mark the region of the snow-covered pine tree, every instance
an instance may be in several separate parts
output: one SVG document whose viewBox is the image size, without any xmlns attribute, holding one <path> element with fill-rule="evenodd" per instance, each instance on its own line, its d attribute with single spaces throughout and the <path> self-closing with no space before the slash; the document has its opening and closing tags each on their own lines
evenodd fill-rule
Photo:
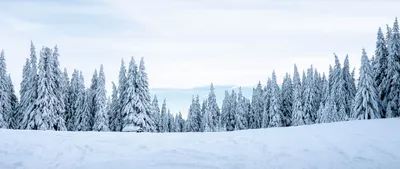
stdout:
<svg viewBox="0 0 400 169">
<path fill-rule="evenodd" d="M 24 126 L 23 125 L 22 118 L 23 120 L 24 112 L 29 113 L 31 112 L 26 111 L 29 107 L 31 105 L 30 100 L 31 102 L 31 98 L 28 96 L 28 92 L 30 89 L 30 82 L 29 84 L 31 69 L 30 64 L 31 64 L 29 59 L 27 57 L 25 64 L 23 68 L 22 75 L 22 80 L 20 84 L 20 103 L 18 112 L 19 116 L 17 120 L 18 124 L 19 124 L 18 128 L 21 129 L 25 129 L 20 127 Z"/>
<path fill-rule="evenodd" d="M 349 118 L 352 107 L 352 103 L 355 96 L 356 90 L 355 82 L 354 81 L 352 76 L 350 72 L 350 66 L 348 56 L 347 54 L 344 63 L 344 65 L 342 71 L 342 75 L 344 82 L 344 88 L 345 110 L 347 115 L 345 115 Z"/>
<path fill-rule="evenodd" d="M 201 109 L 201 121 L 200 132 L 212 132 L 212 127 L 213 123 L 212 118 L 211 111 L 208 110 L 208 100 L 203 100 L 202 106 Z"/>
<path fill-rule="evenodd" d="M 169 109 L 168 112 L 168 132 L 175 132 L 176 128 L 175 130 L 176 127 L 175 126 L 175 121 L 174 117 L 171 113 Z"/>
<path fill-rule="evenodd" d="M 333 118 L 335 118 L 334 121 L 343 121 L 348 119 L 348 115 L 346 111 L 346 106 L 347 104 L 345 100 L 346 93 L 345 86 L 345 82 L 343 78 L 341 65 L 339 60 L 336 54 L 335 55 L 335 65 L 333 71 L 333 84 L 331 92 L 334 96 L 334 101 L 336 105 L 336 108 L 338 108 L 338 114 L 334 114 Z M 344 111 L 341 111 L 342 108 L 344 108 Z M 340 114 L 343 113 L 345 114 Z"/>
<path fill-rule="evenodd" d="M 209 113 L 211 116 L 212 117 L 210 127 L 211 127 L 211 131 L 220 131 L 221 121 L 221 115 L 219 107 L 217 103 L 216 95 L 215 94 L 214 87 L 213 83 L 211 83 L 210 88 L 210 92 L 208 96 L 207 107 L 208 105 L 207 111 L 208 109 Z"/>
<path fill-rule="evenodd" d="M 71 92 L 71 86 L 67 70 L 65 67 L 63 74 L 62 75 L 62 81 L 63 87 L 62 91 L 64 103 L 64 107 L 65 111 L 64 116 L 64 120 L 66 121 L 67 129 L 68 127 L 68 122 L 67 117 L 71 112 L 70 106 L 72 103 L 70 102 Z"/>
<path fill-rule="evenodd" d="M 9 128 L 9 122 L 11 114 L 11 107 L 8 89 L 9 85 L 8 84 L 8 79 L 6 69 L 6 65 L 5 61 L 4 50 L 2 50 L 0 56 L 0 116 L 2 116 L 0 123 L 4 123 L 2 124 L 0 124 L 0 128 Z"/>
<path fill-rule="evenodd" d="M 334 95 L 330 94 L 323 108 L 320 113 L 320 117 L 318 121 L 321 123 L 328 123 L 335 122 L 334 114 L 335 115 L 337 115 L 338 114 L 337 107 L 335 103 Z"/>
<path fill-rule="evenodd" d="M 70 105 L 68 105 L 68 108 L 65 117 L 67 129 L 70 131 L 74 131 L 75 121 L 77 120 L 73 119 L 77 116 L 77 112 L 76 114 L 78 103 L 77 105 L 78 96 L 81 94 L 82 90 L 82 84 L 84 88 L 84 84 L 81 80 L 83 79 L 80 79 L 79 71 L 75 69 L 73 73 L 72 72 L 71 82 L 71 86 L 69 90 L 69 95 Z"/>
<path fill-rule="evenodd" d="M 249 127 L 250 129 L 254 129 L 261 128 L 263 112 L 264 105 L 263 92 L 261 83 L 260 81 L 257 85 L 257 87 L 253 89 L 253 92 L 251 104 L 251 111 L 249 123 Z"/>
<path fill-rule="evenodd" d="M 118 130 L 117 130 L 117 126 L 120 126 L 121 122 L 122 123 L 120 115 L 118 112 L 119 112 L 119 105 L 118 94 L 118 90 L 114 82 L 112 82 L 112 88 L 111 103 L 109 109 L 109 114 L 110 130 L 113 131 L 120 131 Z"/>
<path fill-rule="evenodd" d="M 229 106 L 226 117 L 226 131 L 234 131 L 235 129 L 235 123 L 236 123 L 235 119 L 237 103 L 237 96 L 234 90 L 232 90 L 232 92 L 230 96 L 229 102 Z"/>
<path fill-rule="evenodd" d="M 270 103 L 272 91 L 272 82 L 270 78 L 268 78 L 267 83 L 267 85 L 265 86 L 263 94 L 264 94 L 264 106 L 262 119 L 262 123 L 261 127 L 263 128 L 267 128 L 269 126 L 270 118 Z"/>
<path fill-rule="evenodd" d="M 127 84 L 126 69 L 125 64 L 123 59 L 122 59 L 119 73 L 118 90 L 118 103 L 119 101 L 117 115 L 115 116 L 119 117 L 120 123 L 118 124 L 114 124 L 116 125 L 115 128 L 116 131 L 120 131 L 122 130 L 123 120 L 122 122 L 123 114 L 122 116 L 123 109 L 125 106 L 127 102 L 126 92 Z"/>
<path fill-rule="evenodd" d="M 105 77 L 103 65 L 101 65 L 100 68 L 97 84 L 96 92 L 95 96 L 96 109 L 94 121 L 93 130 L 96 131 L 109 131 L 109 118 L 108 118 L 106 99 L 107 99 L 106 95 L 105 82 Z"/>
<path fill-rule="evenodd" d="M 357 93 L 355 97 L 352 112 L 352 118 L 357 120 L 382 118 L 382 115 L 379 109 L 379 98 L 377 93 L 376 84 L 374 80 L 374 75 L 366 53 L 363 48 L 362 55 L 360 71 L 360 77 L 358 85 Z"/>
<path fill-rule="evenodd" d="M 91 105 L 90 105 L 92 101 L 91 94 L 91 90 L 89 89 L 86 90 L 86 92 L 85 89 L 82 91 L 80 91 L 77 102 L 76 101 L 78 110 L 77 108 L 76 112 L 77 116 L 75 118 L 75 130 L 78 131 L 88 131 L 92 130 L 92 127 L 90 123 L 91 115 Z"/>
<path fill-rule="evenodd" d="M 38 99 L 36 100 L 32 114 L 25 115 L 23 121 L 27 121 L 26 129 L 41 130 L 67 130 L 63 116 L 64 112 L 63 101 L 57 96 L 56 81 L 53 68 L 55 68 L 51 49 L 45 46 L 41 51 L 39 64 L 38 85 Z"/>
<path fill-rule="evenodd" d="M 152 103 L 152 114 L 153 114 L 152 116 L 153 120 L 155 123 L 156 128 L 156 132 L 160 132 L 160 110 L 158 100 L 156 95 L 154 95 Z"/>
<path fill-rule="evenodd" d="M 162 106 L 160 120 L 160 128 L 159 126 L 160 132 L 168 132 L 168 117 L 166 105 L 166 99 L 164 99 Z"/>
<path fill-rule="evenodd" d="M 91 81 L 91 85 L 89 89 L 89 94 L 91 99 L 89 103 L 88 101 L 88 105 L 90 106 L 90 127 L 91 125 L 93 129 L 95 115 L 97 106 L 96 105 L 96 92 L 98 84 L 98 76 L 97 69 L 95 69 L 95 70 L 92 77 Z"/>
<path fill-rule="evenodd" d="M 65 96 L 64 95 L 63 90 L 68 87 L 68 84 L 65 84 L 63 79 L 63 73 L 60 67 L 60 63 L 58 59 L 59 57 L 58 49 L 57 44 L 54 48 L 51 59 L 52 65 L 51 63 L 53 74 L 53 79 L 55 87 L 54 93 L 55 91 L 56 95 L 57 99 L 58 97 L 58 102 L 56 103 L 58 107 L 62 107 L 63 110 L 58 112 L 60 116 L 64 118 L 65 116 L 65 105 L 64 100 Z M 65 118 L 64 121 L 65 123 Z"/>
<path fill-rule="evenodd" d="M 14 129 L 18 129 L 20 116 L 18 112 L 18 110 L 19 104 L 18 99 L 15 93 L 14 86 L 12 82 L 11 76 L 9 73 L 7 81 L 8 83 L 8 92 L 9 102 L 11 109 L 9 120 L 8 119 L 9 124 L 9 128 Z"/>
<path fill-rule="evenodd" d="M 394 23 L 393 30 L 390 40 L 388 50 L 389 48 L 388 64 L 387 75 L 388 81 L 387 79 L 386 89 L 387 97 L 385 97 L 386 113 L 386 117 L 390 118 L 394 117 L 398 117 L 400 115 L 399 111 L 400 91 L 400 38 L 399 27 L 397 18 L 396 18 Z"/>
<path fill-rule="evenodd" d="M 377 88 L 379 100 L 379 111 L 383 113 L 384 116 L 386 106 L 383 101 L 385 100 L 385 96 L 388 94 L 385 91 L 386 84 L 385 78 L 387 77 L 388 59 L 388 54 L 389 56 L 388 50 L 386 44 L 387 44 L 382 31 L 380 27 L 379 27 L 377 35 L 376 49 L 375 52 L 375 60 L 373 66 L 373 68 L 374 72 L 373 72 L 375 84 Z"/>
<path fill-rule="evenodd" d="M 302 88 L 300 78 L 300 74 L 299 76 L 298 70 L 296 65 L 294 65 L 293 84 L 293 104 L 291 124 L 293 126 L 297 126 L 304 125 L 306 124 L 304 120 L 304 118 L 305 114 L 303 110 L 302 99 L 303 99 L 302 94 Z"/>
<path fill-rule="evenodd" d="M 245 103 L 245 114 L 246 124 L 247 124 L 246 128 L 249 129 L 250 118 L 251 112 L 251 102 L 249 98 L 244 97 Z"/>
<path fill-rule="evenodd" d="M 271 85 L 271 89 L 270 108 L 269 107 L 270 118 L 269 127 L 281 127 L 286 126 L 285 122 L 287 121 L 282 111 L 281 104 L 282 103 L 281 98 L 281 92 L 279 87 L 277 83 L 275 71 L 274 70 L 272 74 Z"/>
<path fill-rule="evenodd" d="M 175 127 L 175 132 L 184 132 L 184 119 L 182 118 L 182 114 L 180 111 L 179 113 L 175 115 L 175 125 L 176 129 Z"/>
<path fill-rule="evenodd" d="M 146 73 L 144 60 L 145 59 L 141 58 L 139 66 L 139 68 L 136 79 L 137 90 L 136 91 L 138 98 L 137 107 L 137 111 L 135 124 L 136 126 L 140 126 L 145 131 L 154 132 L 156 129 L 155 124 L 152 118 L 151 119 L 152 112 L 151 114 L 152 109 L 151 104 L 151 99 L 149 91 L 148 80 L 147 73 Z"/>
<path fill-rule="evenodd" d="M 288 126 L 290 125 L 291 121 L 292 114 L 293 100 L 293 87 L 291 78 L 289 74 L 287 72 L 283 80 L 282 87 L 282 95 L 281 93 L 282 101 L 282 111 L 284 115 L 286 120 L 285 124 Z"/>
<path fill-rule="evenodd" d="M 239 89 L 237 100 L 237 102 L 235 114 L 235 130 L 242 130 L 247 129 L 248 123 L 247 125 L 246 112 L 246 106 L 245 99 L 243 95 L 241 87 Z"/>
<path fill-rule="evenodd" d="M 139 97 L 136 91 L 137 91 L 137 86 L 136 82 L 137 74 L 137 66 L 133 57 L 132 56 L 129 66 L 128 74 L 126 84 L 127 84 L 126 93 L 126 99 L 127 101 L 124 107 L 122 112 L 123 122 L 123 128 L 136 125 L 138 121 L 137 120 L 138 109 L 137 104 L 139 101 Z"/>
<path fill-rule="evenodd" d="M 322 85 L 321 96 L 321 101 L 322 105 L 325 105 L 326 101 L 326 99 L 327 101 L 330 93 L 329 90 L 329 83 L 327 79 L 326 78 L 325 73 L 323 73 L 322 79 L 323 87 Z"/>
<path fill-rule="evenodd" d="M 304 121 L 306 125 L 313 124 L 315 119 L 314 118 L 314 113 L 318 112 L 317 111 L 316 107 L 317 108 L 316 104 L 318 104 L 316 101 L 316 85 L 314 79 L 313 67 L 311 66 L 307 71 L 307 75 L 304 83 L 302 84 L 306 85 L 302 88 L 304 88 L 303 98 L 304 102 L 303 106 L 303 110 L 305 114 L 304 119 Z"/>
<path fill-rule="evenodd" d="M 199 95 L 197 95 L 195 101 L 193 105 L 193 111 L 195 115 L 194 117 L 195 117 L 193 121 L 194 123 L 195 128 L 193 128 L 196 132 L 200 132 L 201 126 L 201 107 L 200 102 Z"/>
<path fill-rule="evenodd" d="M 230 96 L 228 91 L 226 89 L 224 99 L 222 104 L 221 111 L 221 129 L 219 130 L 223 131 L 226 131 L 226 129 L 228 118 L 229 113 L 230 109 Z"/>
</svg>

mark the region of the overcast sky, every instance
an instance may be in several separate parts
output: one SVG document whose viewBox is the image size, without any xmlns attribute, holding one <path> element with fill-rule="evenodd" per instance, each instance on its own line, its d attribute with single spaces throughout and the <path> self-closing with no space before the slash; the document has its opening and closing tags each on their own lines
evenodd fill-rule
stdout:
<svg viewBox="0 0 400 169">
<path fill-rule="evenodd" d="M 265 84 L 266 80 L 271 74 L 272 70 L 276 70 L 279 79 L 287 72 L 293 73 L 293 64 L 297 63 L 300 69 L 307 68 L 312 64 L 321 71 L 327 71 L 329 64 L 333 63 L 333 52 L 337 53 L 342 62 L 347 53 L 350 57 L 351 67 L 358 67 L 362 48 L 366 48 L 369 56 L 373 55 L 377 30 L 379 26 L 392 25 L 395 17 L 399 14 L 400 1 L 370 0 L 366 1 L 356 0 L 318 0 L 313 1 L 299 0 L 200 0 L 149 0 L 145 1 L 133 0 L 67 0 L 63 1 L 37 0 L 0 1 L 0 48 L 5 50 L 9 72 L 18 91 L 24 62 L 29 55 L 29 47 L 31 39 L 39 50 L 43 46 L 53 46 L 57 44 L 59 48 L 61 65 L 69 70 L 70 74 L 74 68 L 84 71 L 86 85 L 89 85 L 93 70 L 104 64 L 107 81 L 107 88 L 111 88 L 110 81 L 117 81 L 121 58 L 128 63 L 131 56 L 135 57 L 138 62 L 141 56 L 145 58 L 151 88 L 188 88 L 207 85 L 212 82 L 217 85 L 253 86 L 260 80 Z"/>
</svg>

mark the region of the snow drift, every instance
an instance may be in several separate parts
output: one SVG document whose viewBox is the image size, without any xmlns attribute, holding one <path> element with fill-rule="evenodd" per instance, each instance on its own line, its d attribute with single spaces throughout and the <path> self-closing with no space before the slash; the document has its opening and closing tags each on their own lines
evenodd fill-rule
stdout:
<svg viewBox="0 0 400 169">
<path fill-rule="evenodd" d="M 231 132 L 209 133 L 123 133 L 101 132 L 68 132 L 0 130 L 0 169 L 7 169 L 51 169 L 103 169 L 116 168 L 121 169 L 144 168 L 175 168 L 198 168 L 205 169 L 209 168 L 244 169 L 273 169 L 277 168 L 288 169 L 302 168 L 313 169 L 365 169 L 369 168 L 396 169 L 400 168 L 400 119 L 384 119 L 380 120 L 355 121 L 284 128 L 274 128 Z"/>
</svg>

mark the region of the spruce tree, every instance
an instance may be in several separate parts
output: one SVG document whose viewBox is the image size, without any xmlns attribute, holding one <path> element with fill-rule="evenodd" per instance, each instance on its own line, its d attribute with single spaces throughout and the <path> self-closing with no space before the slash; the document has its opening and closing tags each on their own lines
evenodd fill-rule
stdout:
<svg viewBox="0 0 400 169">
<path fill-rule="evenodd" d="M 17 120 L 19 124 L 18 128 L 21 129 L 25 129 L 20 127 L 24 126 L 23 125 L 22 118 L 23 120 L 24 113 L 28 114 L 32 112 L 27 111 L 28 109 L 31 105 L 31 99 L 28 94 L 30 89 L 30 74 L 31 68 L 30 64 L 31 64 L 29 59 L 26 59 L 25 65 L 24 65 L 22 73 L 22 80 L 20 84 L 20 104 L 18 112 L 19 116 Z"/>
<path fill-rule="evenodd" d="M 18 112 L 18 110 L 19 104 L 18 99 L 15 93 L 14 86 L 12 82 L 11 75 L 8 75 L 8 80 L 7 78 L 8 86 L 8 95 L 10 107 L 10 116 L 8 121 L 9 123 L 9 128 L 14 129 L 18 129 L 20 116 Z"/>
<path fill-rule="evenodd" d="M 91 116 L 91 105 L 90 105 L 92 101 L 91 94 L 91 90 L 89 89 L 85 89 L 87 90 L 80 91 L 80 93 L 78 97 L 77 104 L 78 109 L 76 111 L 77 117 L 76 115 L 75 122 L 75 130 L 78 131 L 91 131 L 92 129 L 91 122 L 90 124 Z"/>
<path fill-rule="evenodd" d="M 345 83 L 344 79 L 343 78 L 341 65 L 337 56 L 336 54 L 335 57 L 335 64 L 332 74 L 333 72 L 333 85 L 331 90 L 331 94 L 333 94 L 334 100 L 335 98 L 334 102 L 336 105 L 337 110 L 338 114 L 334 114 L 333 118 L 335 118 L 334 121 L 343 121 L 347 119 L 348 117 L 348 115 L 346 111 L 346 105 L 347 105 L 345 97 L 346 96 Z M 345 110 L 340 110 L 340 109 L 344 109 Z"/>
<path fill-rule="evenodd" d="M 291 122 L 292 113 L 293 101 L 293 90 L 292 81 L 290 76 L 287 72 L 286 75 L 283 81 L 282 86 L 282 95 L 281 93 L 282 101 L 282 110 L 286 120 L 288 120 L 284 123 L 288 125 L 286 126 L 289 126 Z"/>
<path fill-rule="evenodd" d="M 24 121 L 26 121 L 24 128 L 28 129 L 39 130 L 67 130 L 63 116 L 64 112 L 63 102 L 59 96 L 56 96 L 57 92 L 56 85 L 57 80 L 55 78 L 54 71 L 55 67 L 51 49 L 47 47 L 42 49 L 39 64 L 38 87 L 38 98 L 35 103 L 33 113 L 24 115 Z"/>
<path fill-rule="evenodd" d="M 350 114 L 352 107 L 352 103 L 355 96 L 356 90 L 355 83 L 352 76 L 350 72 L 350 66 L 348 56 L 346 56 L 344 63 L 344 65 L 342 71 L 342 75 L 344 82 L 343 91 L 344 89 L 344 96 L 346 116 L 350 116 Z"/>
<path fill-rule="evenodd" d="M 246 106 L 245 99 L 243 96 L 242 91 L 240 86 L 237 99 L 237 103 L 235 113 L 235 130 L 242 130 L 247 129 L 248 123 L 247 125 L 246 112 Z"/>
<path fill-rule="evenodd" d="M 136 91 L 137 91 L 137 80 L 136 82 L 137 74 L 137 66 L 133 57 L 132 56 L 129 66 L 129 67 L 127 79 L 126 85 L 127 83 L 126 94 L 126 99 L 127 101 L 124 107 L 122 112 L 123 122 L 123 128 L 137 125 L 138 121 L 137 115 L 138 113 L 138 109 L 137 104 L 139 101 L 139 97 Z"/>
<path fill-rule="evenodd" d="M 77 115 L 77 105 L 78 107 L 77 101 L 79 96 L 82 92 L 82 84 L 84 89 L 84 83 L 80 77 L 79 71 L 75 69 L 73 73 L 72 74 L 71 82 L 71 86 L 69 90 L 69 98 L 70 104 L 66 107 L 68 107 L 65 117 L 67 129 L 71 131 L 74 131 L 75 121 L 76 121 L 75 118 Z"/>
<path fill-rule="evenodd" d="M 124 60 L 121 60 L 121 64 L 119 73 L 118 90 L 118 100 L 119 104 L 118 105 L 118 109 L 116 117 L 118 117 L 120 122 L 120 124 L 114 124 L 116 125 L 115 128 L 116 131 L 120 131 L 122 130 L 123 120 L 123 114 L 122 116 L 123 109 L 128 101 L 126 95 L 126 90 L 128 83 L 127 85 L 126 69 L 125 65 Z"/>
<path fill-rule="evenodd" d="M 151 118 L 152 112 L 151 101 L 148 84 L 148 79 L 147 74 L 146 72 L 143 58 L 141 58 L 139 68 L 136 79 L 137 90 L 136 91 L 138 99 L 137 104 L 137 109 L 136 120 L 135 125 L 139 126 L 145 131 L 147 131 L 154 132 L 156 128 L 153 119 Z"/>
<path fill-rule="evenodd" d="M 0 116 L 2 116 L 2 121 L 0 121 L 0 123 L 5 123 L 2 125 L 0 124 L 0 127 L 5 128 L 9 128 L 9 122 L 11 114 L 11 107 L 8 89 L 9 85 L 8 84 L 8 79 L 6 71 L 6 65 L 5 61 L 4 50 L 2 50 L 0 56 Z"/>
<path fill-rule="evenodd" d="M 302 99 L 303 99 L 302 94 L 302 88 L 300 78 L 297 67 L 298 66 L 294 65 L 293 85 L 293 104 L 291 124 L 293 126 L 297 126 L 304 125 L 306 124 L 304 120 L 304 118 L 305 114 L 303 110 Z"/>
<path fill-rule="evenodd" d="M 101 65 L 98 78 L 96 91 L 95 92 L 95 99 L 96 113 L 95 111 L 93 130 L 96 131 L 109 131 L 109 120 L 107 112 L 106 96 L 105 83 L 105 78 L 103 65 Z"/>
<path fill-rule="evenodd" d="M 249 128 L 254 129 L 261 128 L 263 111 L 264 103 L 262 86 L 260 82 L 259 82 L 256 88 L 253 89 L 253 92 L 251 104 L 251 110 L 249 124 Z"/>
<path fill-rule="evenodd" d="M 164 99 L 162 106 L 160 120 L 160 132 L 168 132 L 168 117 L 166 103 L 166 99 Z"/>
<path fill-rule="evenodd" d="M 373 73 L 374 77 L 375 84 L 377 88 L 379 99 L 380 99 L 379 104 L 380 108 L 379 111 L 383 113 L 385 112 L 386 105 L 385 105 L 383 101 L 384 101 L 387 94 L 386 92 L 385 94 L 385 89 L 386 85 L 388 85 L 386 81 L 385 80 L 387 77 L 388 59 L 388 55 L 389 55 L 387 47 L 387 43 L 382 32 L 381 28 L 378 29 L 375 56 L 375 64 L 373 65 L 374 75 Z"/>
<path fill-rule="evenodd" d="M 267 128 L 269 126 L 270 118 L 270 105 L 272 90 L 272 82 L 270 78 L 268 78 L 266 87 L 264 89 L 264 93 L 263 91 L 264 97 L 264 106 L 262 119 L 262 123 L 261 127 L 263 128 Z"/>
<path fill-rule="evenodd" d="M 228 91 L 226 89 L 225 94 L 225 96 L 222 104 L 221 111 L 221 129 L 219 130 L 223 131 L 226 131 L 226 129 L 228 122 L 228 117 L 230 109 L 230 96 Z"/>
<path fill-rule="evenodd" d="M 207 100 L 203 100 L 201 111 L 201 119 L 202 119 L 200 128 L 200 132 L 211 132 L 213 131 L 212 128 L 213 123 L 211 111 L 208 110 L 208 102 Z"/>
<path fill-rule="evenodd" d="M 211 121 L 210 128 L 211 126 L 211 131 L 218 131 L 220 130 L 221 122 L 221 116 L 219 106 L 218 107 L 216 96 L 214 90 L 214 86 L 211 82 L 210 88 L 210 92 L 208 96 L 207 105 L 208 106 L 207 109 L 208 110 L 211 117 Z"/>
<path fill-rule="evenodd" d="M 364 49 L 363 48 L 362 55 L 360 71 L 360 77 L 358 85 L 357 93 L 355 97 L 352 112 L 352 118 L 360 120 L 365 119 L 373 119 L 380 118 L 383 116 L 379 110 L 379 98 L 377 93 L 376 84 L 374 80 L 374 75 L 372 71 L 372 68 L 369 62 L 368 58 Z"/>
<path fill-rule="evenodd" d="M 307 70 L 307 74 L 304 84 L 303 82 L 304 86 L 303 101 L 304 99 L 303 109 L 304 113 L 305 113 L 303 118 L 306 125 L 313 124 L 315 119 L 314 118 L 314 113 L 318 112 L 317 111 L 316 107 L 317 108 L 316 104 L 318 104 L 316 101 L 316 85 L 314 80 L 313 71 L 313 67 L 311 66 L 312 67 Z"/>
<path fill-rule="evenodd" d="M 269 127 L 281 127 L 286 126 L 285 122 L 287 121 L 282 111 L 281 104 L 281 92 L 277 83 L 275 71 L 274 70 L 272 74 L 271 85 L 271 92 L 270 105 L 269 109 L 270 117 Z"/>
<path fill-rule="evenodd" d="M 97 69 L 95 69 L 95 70 L 92 77 L 91 82 L 89 93 L 90 101 L 89 100 L 88 104 L 90 107 L 90 126 L 92 126 L 93 128 L 94 122 L 95 115 L 97 110 L 95 109 L 97 108 L 96 103 L 96 92 L 98 84 L 98 76 Z"/>
<path fill-rule="evenodd" d="M 154 123 L 155 121 L 156 132 L 160 132 L 160 115 L 161 117 L 160 112 L 160 110 L 157 97 L 158 96 L 154 95 L 152 103 L 152 115 Z"/>
<path fill-rule="evenodd" d="M 389 49 L 388 63 L 387 76 L 387 80 L 385 93 L 387 93 L 387 97 L 385 97 L 385 101 L 384 102 L 386 106 L 386 117 L 390 118 L 399 116 L 399 108 L 400 86 L 400 40 L 399 27 L 397 18 L 396 18 L 394 23 L 392 35 L 390 36 L 390 40 L 388 49 Z"/>
<path fill-rule="evenodd" d="M 232 92 L 230 96 L 229 102 L 229 106 L 226 117 L 226 131 L 234 131 L 235 129 L 235 125 L 236 121 L 235 120 L 237 101 L 237 96 L 234 90 L 232 90 Z"/>
<path fill-rule="evenodd" d="M 121 122 L 122 122 L 118 112 L 119 112 L 119 105 L 118 94 L 118 90 L 114 82 L 112 82 L 112 91 L 111 100 L 111 104 L 109 108 L 110 130 L 113 131 L 120 131 L 118 130 L 117 130 L 117 126 L 120 126 Z"/>
</svg>

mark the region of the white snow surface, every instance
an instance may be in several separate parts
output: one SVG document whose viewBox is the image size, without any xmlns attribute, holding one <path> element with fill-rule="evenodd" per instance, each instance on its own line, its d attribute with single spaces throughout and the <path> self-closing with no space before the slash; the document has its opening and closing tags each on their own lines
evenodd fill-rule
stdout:
<svg viewBox="0 0 400 169">
<path fill-rule="evenodd" d="M 285 128 L 275 128 L 230 132 L 208 133 L 123 133 L 101 132 L 69 132 L 0 130 L 0 169 L 108 169 L 112 168 L 119 169 L 130 169 L 134 168 L 149 169 L 180 169 L 184 168 L 217 169 L 326 169 L 400 169 L 400 119 L 383 119 L 380 120 L 354 121 Z"/>
</svg>

